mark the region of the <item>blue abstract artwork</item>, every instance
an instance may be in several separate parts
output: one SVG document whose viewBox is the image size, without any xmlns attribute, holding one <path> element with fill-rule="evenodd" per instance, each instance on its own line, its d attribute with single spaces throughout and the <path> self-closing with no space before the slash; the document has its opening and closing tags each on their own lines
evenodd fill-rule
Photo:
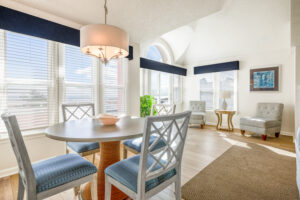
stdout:
<svg viewBox="0 0 300 200">
<path fill-rule="evenodd" d="M 251 69 L 250 72 L 250 91 L 279 91 L 279 66 L 277 66 L 275 67 L 261 68 Z"/>
<path fill-rule="evenodd" d="M 256 88 L 274 88 L 275 86 L 275 72 L 274 70 L 270 70 L 268 71 L 264 71 L 254 72 L 253 75 L 253 80 L 254 82 L 253 87 Z"/>
</svg>

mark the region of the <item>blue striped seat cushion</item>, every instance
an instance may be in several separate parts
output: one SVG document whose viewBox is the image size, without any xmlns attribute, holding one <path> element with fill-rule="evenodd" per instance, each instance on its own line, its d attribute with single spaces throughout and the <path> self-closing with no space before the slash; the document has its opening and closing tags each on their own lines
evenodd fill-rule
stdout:
<svg viewBox="0 0 300 200">
<path fill-rule="evenodd" d="M 139 138 L 137 138 L 126 140 L 123 142 L 123 145 L 130 147 L 130 148 L 135 150 L 136 151 L 140 153 L 141 151 L 142 146 L 142 142 L 143 138 L 141 137 Z M 159 149 L 165 146 L 166 145 L 164 141 L 161 138 L 158 143 L 153 147 L 152 151 Z M 158 137 L 153 135 L 151 135 L 149 141 L 149 146 L 150 146 L 155 142 Z"/>
<path fill-rule="evenodd" d="M 98 169 L 91 163 L 77 154 L 68 154 L 66 155 L 58 156 L 50 159 L 33 164 L 32 166 L 36 180 L 36 185 L 37 183 L 36 189 L 38 193 L 48 190 L 84 177 L 96 173 Z"/>
<path fill-rule="evenodd" d="M 73 150 L 78 153 L 81 153 L 89 151 L 96 149 L 100 148 L 99 147 L 99 143 L 97 142 L 67 142 L 68 147 L 69 147 Z"/>
<path fill-rule="evenodd" d="M 137 183 L 138 173 L 139 167 L 140 155 L 136 155 L 138 156 L 131 157 L 127 159 L 120 161 L 110 166 L 105 169 L 105 174 L 106 174 L 124 185 L 130 189 L 135 192 L 137 192 Z M 177 170 L 173 169 L 166 173 L 156 178 L 147 181 L 146 184 L 146 191 L 148 191 L 154 188 L 165 181 L 176 175 L 176 171 Z M 153 164 L 154 160 L 149 155 L 147 162 L 147 168 L 148 168 Z M 153 171 L 157 170 L 158 169 L 162 167 L 160 165 L 156 165 L 153 169 Z"/>
</svg>

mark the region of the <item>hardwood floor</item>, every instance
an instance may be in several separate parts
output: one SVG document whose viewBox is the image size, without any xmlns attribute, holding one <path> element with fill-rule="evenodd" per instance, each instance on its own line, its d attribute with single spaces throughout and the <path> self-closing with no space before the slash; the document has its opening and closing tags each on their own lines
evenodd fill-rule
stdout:
<svg viewBox="0 0 300 200">
<path fill-rule="evenodd" d="M 295 151 L 292 137 L 282 135 L 278 138 L 268 137 L 267 141 L 262 141 L 260 137 L 253 137 L 249 135 L 242 136 L 237 132 L 229 133 L 231 132 L 216 131 L 214 127 L 207 126 L 205 129 L 193 128 L 189 129 L 184 152 L 182 166 L 182 186 L 200 171 L 220 156 L 233 145 L 239 145 L 241 146 L 246 145 L 245 142 L 255 143 L 264 145 L 274 151 L 283 154 L 288 154 L 293 156 Z M 18 175 L 11 176 L 0 179 L 0 200 L 11 200 L 16 199 L 18 187 Z M 173 191 L 173 187 L 169 187 L 151 199 L 152 200 L 159 200 L 172 199 L 174 198 Z M 48 200 L 66 200 L 73 199 L 73 190 L 69 190 L 59 194 L 47 199 Z M 91 160 L 91 156 L 87 159 Z"/>
</svg>

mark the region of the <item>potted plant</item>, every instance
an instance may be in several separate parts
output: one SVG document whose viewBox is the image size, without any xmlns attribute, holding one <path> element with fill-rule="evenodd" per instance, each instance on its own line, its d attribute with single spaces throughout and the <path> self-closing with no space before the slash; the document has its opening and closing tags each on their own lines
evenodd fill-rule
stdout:
<svg viewBox="0 0 300 200">
<path fill-rule="evenodd" d="M 152 105 L 155 104 L 156 104 L 156 102 L 153 96 L 151 95 L 145 95 L 140 97 L 140 116 L 143 117 L 150 116 L 151 112 Z M 154 116 L 156 113 L 156 109 L 153 114 Z"/>
</svg>

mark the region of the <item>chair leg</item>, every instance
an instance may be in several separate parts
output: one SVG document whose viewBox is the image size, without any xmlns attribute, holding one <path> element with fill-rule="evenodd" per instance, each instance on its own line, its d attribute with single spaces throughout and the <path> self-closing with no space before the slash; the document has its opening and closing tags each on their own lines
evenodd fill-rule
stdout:
<svg viewBox="0 0 300 200">
<path fill-rule="evenodd" d="M 245 133 L 245 130 L 240 130 L 242 135 L 246 134 Z"/>
<path fill-rule="evenodd" d="M 74 194 L 75 197 L 79 197 L 80 199 L 79 193 L 80 195 L 80 186 L 75 187 L 73 188 Z"/>
<path fill-rule="evenodd" d="M 275 136 L 277 139 L 280 135 L 280 132 L 276 133 L 275 132 Z"/>
<path fill-rule="evenodd" d="M 126 150 L 125 146 L 123 146 L 123 159 L 127 159 L 127 148 Z"/>
<path fill-rule="evenodd" d="M 204 127 L 203 123 L 202 125 L 201 123 L 200 128 L 203 129 Z"/>
<path fill-rule="evenodd" d="M 105 200 L 111 200 L 111 184 L 108 179 L 108 177 L 109 176 L 105 175 Z"/>
<path fill-rule="evenodd" d="M 177 200 L 181 200 L 181 183 L 179 175 L 177 179 L 175 182 L 175 192 L 174 190 L 175 194 L 175 199 Z"/>
<path fill-rule="evenodd" d="M 95 152 L 93 155 L 92 161 L 93 159 L 93 164 L 95 164 Z"/>
<path fill-rule="evenodd" d="M 92 200 L 97 200 L 98 199 L 97 190 L 97 174 L 94 174 L 93 179 L 93 181 L 91 183 L 91 190 Z"/>
<path fill-rule="evenodd" d="M 19 177 L 19 181 L 18 185 L 19 183 L 18 188 L 18 195 L 17 200 L 23 200 L 24 198 L 24 187 L 20 174 Z"/>
<path fill-rule="evenodd" d="M 267 135 L 261 135 L 262 139 L 262 140 L 266 141 L 267 137 Z"/>
<path fill-rule="evenodd" d="M 37 200 L 37 196 L 36 193 L 26 191 L 26 197 L 27 199 L 25 200 Z"/>
</svg>

